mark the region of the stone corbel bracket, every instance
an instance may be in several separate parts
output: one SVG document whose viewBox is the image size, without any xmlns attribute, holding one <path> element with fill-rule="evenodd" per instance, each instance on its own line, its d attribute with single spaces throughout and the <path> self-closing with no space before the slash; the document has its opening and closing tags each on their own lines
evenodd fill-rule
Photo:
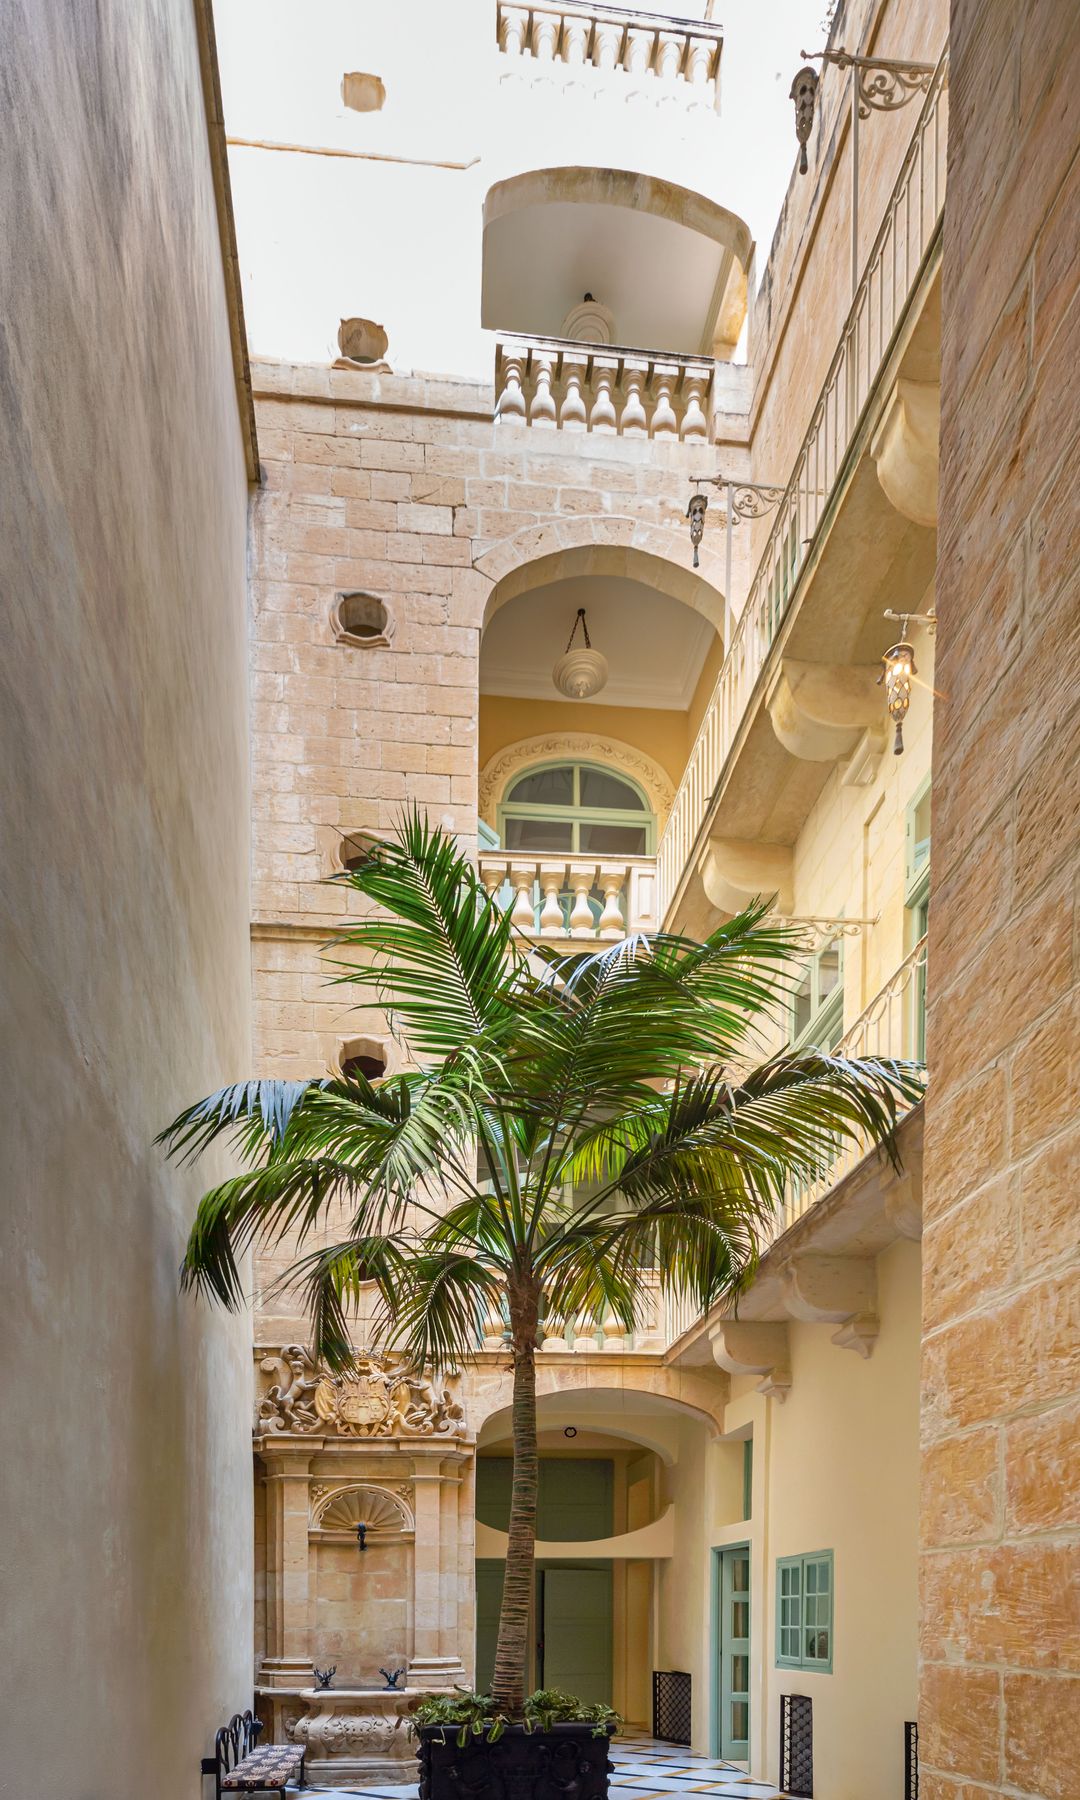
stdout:
<svg viewBox="0 0 1080 1800">
<path fill-rule="evenodd" d="M 763 1376 L 757 1388 L 764 1395 L 783 1401 L 792 1385 L 787 1323 L 730 1320 L 721 1322 L 709 1335 L 715 1363 L 730 1374 L 755 1374 Z"/>
<path fill-rule="evenodd" d="M 807 1254 L 791 1258 L 783 1274 L 783 1304 L 790 1317 L 808 1323 L 831 1323 L 840 1326 L 831 1340 L 841 1348 L 852 1349 L 865 1359 L 870 1356 L 879 1331 L 877 1307 L 876 1267 L 872 1258 L 841 1257 Z"/>
<path fill-rule="evenodd" d="M 940 384 L 899 378 L 890 394 L 871 444 L 871 454 L 875 462 L 879 482 L 890 503 L 905 517 L 925 527 L 937 527 L 940 415 Z"/>
<path fill-rule="evenodd" d="M 793 909 L 793 853 L 791 847 L 758 841 L 716 838 L 710 841 L 700 867 L 700 877 L 707 898 L 718 911 L 730 915 L 737 914 L 758 897 L 776 896 L 776 911 L 789 916 Z"/>
<path fill-rule="evenodd" d="M 799 760 L 822 763 L 850 756 L 868 728 L 880 727 L 883 708 L 878 681 L 880 665 L 838 665 L 783 659 L 767 696 L 767 707 L 775 735 L 784 749 Z"/>
</svg>

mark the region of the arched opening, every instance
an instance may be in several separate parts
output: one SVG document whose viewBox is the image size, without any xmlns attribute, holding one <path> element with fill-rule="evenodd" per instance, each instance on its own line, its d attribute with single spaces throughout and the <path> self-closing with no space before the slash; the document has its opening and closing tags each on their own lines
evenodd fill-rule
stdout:
<svg viewBox="0 0 1080 1800">
<path fill-rule="evenodd" d="M 570 166 L 529 171 L 494 184 L 485 200 L 482 323 L 489 329 L 581 341 L 586 317 L 603 319 L 603 341 L 628 347 L 726 359 L 733 356 L 747 308 L 747 271 L 753 244 L 748 226 L 734 214 L 695 192 L 659 178 L 617 169 Z"/>
<path fill-rule="evenodd" d="M 537 1411 L 540 1464 L 532 1680 L 569 1689 L 616 1706 L 634 1724 L 648 1719 L 650 1674 L 657 1631 L 656 1600 L 661 1572 L 671 1563 L 675 1535 L 674 1506 L 683 1462 L 695 1461 L 687 1447 L 710 1439 L 713 1420 L 667 1395 L 627 1388 L 569 1387 L 560 1366 L 558 1389 L 538 1395 Z M 512 1470 L 509 1409 L 504 1407 L 486 1419 L 478 1436 L 476 1503 L 477 1535 L 477 1682 L 489 1679 L 497 1626 Z"/>
</svg>

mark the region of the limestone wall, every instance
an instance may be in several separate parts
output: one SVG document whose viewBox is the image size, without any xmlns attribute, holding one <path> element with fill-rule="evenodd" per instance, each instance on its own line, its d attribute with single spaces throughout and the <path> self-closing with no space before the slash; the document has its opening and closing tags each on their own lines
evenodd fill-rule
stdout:
<svg viewBox="0 0 1080 1800">
<path fill-rule="evenodd" d="M 4 242 L 0 402 L 0 579 L 5 611 L 0 707 L 2 985 L 4 1482 L 0 1510 L 0 1657 L 5 1673 L 4 1794 L 192 1797 L 217 1724 L 251 1699 L 250 1323 L 211 1315 L 177 1294 L 177 1266 L 202 1175 L 166 1170 L 152 1138 L 183 1104 L 250 1068 L 247 962 L 248 820 L 244 615 L 246 479 L 195 25 L 188 0 L 43 6 L 18 0 L 4 9 L 6 145 L 0 177 L 0 229 Z"/>
<path fill-rule="evenodd" d="M 1080 329 L 1076 284 L 1080 43 L 1074 10 L 1053 0 L 955 0 L 952 9 L 952 121 L 945 253 L 938 680 L 944 695 L 935 730 L 935 891 L 931 921 L 930 1093 L 926 1135 L 923 1420 L 921 1743 L 925 1800 L 1012 1793 L 1062 1800 L 1080 1791 L 1078 1740 L 1080 1523 L 1077 1506 L 1078 1358 L 1076 877 L 1078 864 L 1076 661 L 1080 620 L 1076 549 L 1077 421 L 1074 378 Z"/>
</svg>

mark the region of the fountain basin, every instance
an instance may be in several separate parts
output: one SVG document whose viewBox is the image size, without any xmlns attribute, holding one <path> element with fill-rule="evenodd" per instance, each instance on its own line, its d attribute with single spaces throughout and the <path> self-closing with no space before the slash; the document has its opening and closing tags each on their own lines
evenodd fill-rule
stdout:
<svg viewBox="0 0 1080 1800">
<path fill-rule="evenodd" d="M 308 1779 L 314 1784 L 341 1784 L 357 1780 L 380 1785 L 411 1782 L 417 1778 L 416 1745 L 407 1730 L 407 1716 L 425 1695 L 425 1690 L 414 1688 L 390 1689 L 372 1684 L 352 1683 L 327 1689 L 308 1686 L 291 1689 L 258 1689 L 261 1714 L 264 1708 L 273 1715 L 268 1721 L 273 1741 L 294 1743 L 306 1749 Z"/>
</svg>

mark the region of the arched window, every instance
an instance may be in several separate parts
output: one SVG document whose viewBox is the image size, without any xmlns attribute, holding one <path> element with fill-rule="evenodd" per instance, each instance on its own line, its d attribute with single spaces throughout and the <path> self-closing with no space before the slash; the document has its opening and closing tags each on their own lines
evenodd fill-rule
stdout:
<svg viewBox="0 0 1080 1800">
<path fill-rule="evenodd" d="M 606 767 L 582 761 L 568 760 L 538 765 L 521 773 L 508 785 L 498 810 L 499 835 L 504 848 L 530 852 L 616 856 L 649 855 L 655 852 L 655 818 L 641 789 L 630 779 Z"/>
</svg>

